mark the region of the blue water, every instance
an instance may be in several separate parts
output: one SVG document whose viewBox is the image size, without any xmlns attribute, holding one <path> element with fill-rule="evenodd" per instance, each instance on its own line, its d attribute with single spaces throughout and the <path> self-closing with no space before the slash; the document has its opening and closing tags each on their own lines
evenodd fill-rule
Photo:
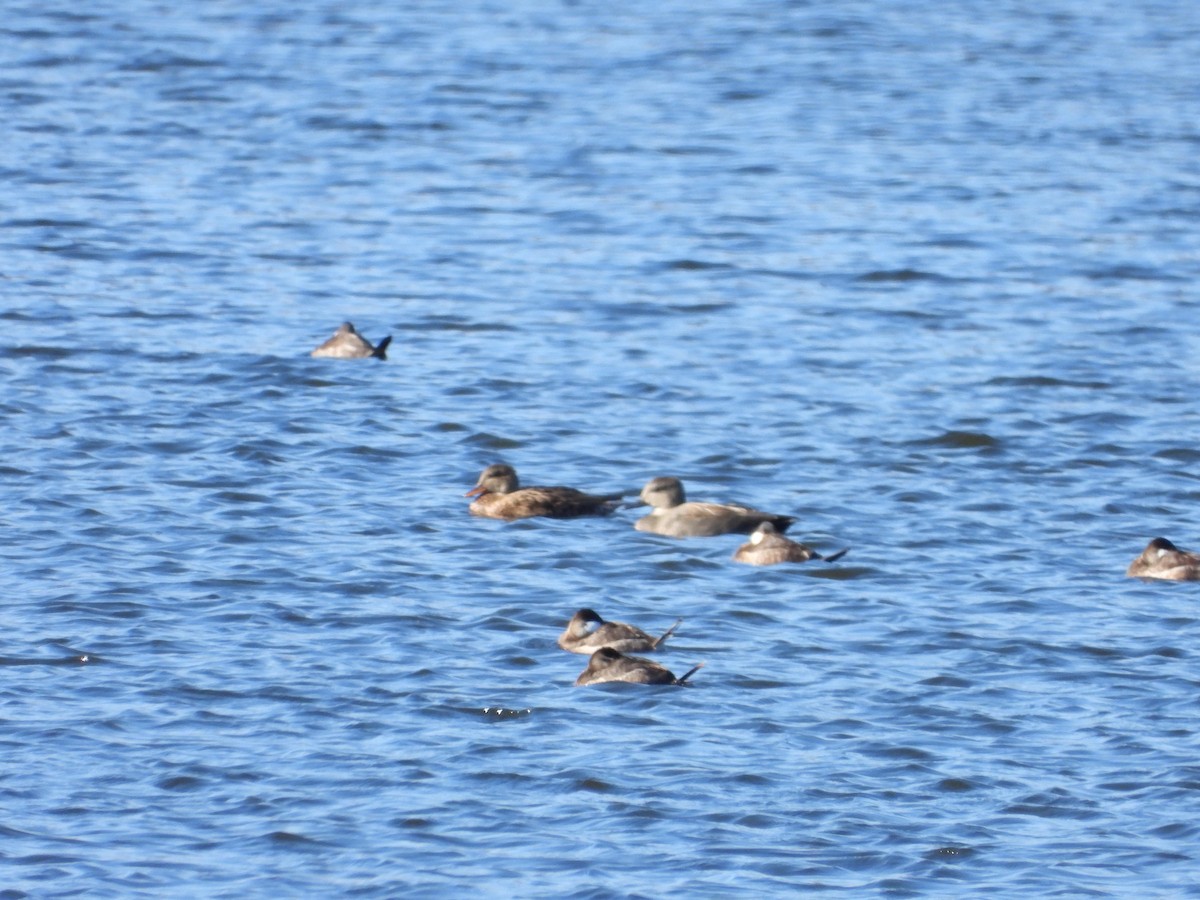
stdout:
<svg viewBox="0 0 1200 900">
<path fill-rule="evenodd" d="M 0 20 L 0 321 L 0 673 L 0 897 L 318 896 L 723 897 L 730 895 L 1200 897 L 1200 745 L 1195 585 L 1126 581 L 1123 569 L 1155 534 L 1195 549 L 1200 373 L 1200 7 L 1189 1 L 891 4 L 721 0 L 710 3 L 157 3 L 100 0 L 86 5 L 8 3 Z M 470 518 L 463 495 L 486 464 L 505 460 L 529 482 L 635 492 L 654 475 L 679 475 L 696 499 L 740 500 L 800 517 L 791 533 L 822 550 L 853 548 L 839 564 L 754 569 L 729 562 L 740 537 L 677 541 L 635 532 L 633 509 L 608 519 L 504 523 Z M 586 658 L 560 652 L 553 640 L 577 607 L 654 630 L 685 620 L 660 658 L 677 673 L 705 661 L 691 688 L 571 687 Z M 372 340 L 394 334 L 389 362 L 313 360 L 307 354 L 347 318 Z"/>
</svg>

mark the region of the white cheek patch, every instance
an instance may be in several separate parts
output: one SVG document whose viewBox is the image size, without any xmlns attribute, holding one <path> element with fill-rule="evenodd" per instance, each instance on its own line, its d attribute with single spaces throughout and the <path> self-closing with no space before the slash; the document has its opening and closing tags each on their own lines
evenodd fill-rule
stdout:
<svg viewBox="0 0 1200 900">
<path fill-rule="evenodd" d="M 593 634 L 598 631 L 602 624 L 601 622 L 589 621 L 584 624 L 584 634 L 589 635 Z"/>
<path fill-rule="evenodd" d="M 1157 558 L 1161 559 L 1169 552 L 1164 548 L 1159 548 L 1157 551 Z"/>
<path fill-rule="evenodd" d="M 750 536 L 750 541 L 753 545 L 757 545 L 761 543 L 765 538 L 765 533 L 761 531 L 756 531 Z"/>
</svg>

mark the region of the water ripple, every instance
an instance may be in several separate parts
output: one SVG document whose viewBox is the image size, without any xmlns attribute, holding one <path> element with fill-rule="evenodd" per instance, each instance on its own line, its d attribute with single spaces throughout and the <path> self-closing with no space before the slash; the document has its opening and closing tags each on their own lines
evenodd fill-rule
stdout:
<svg viewBox="0 0 1200 900">
<path fill-rule="evenodd" d="M 148 7 L 102 1 L 83 12 L 27 4 L 5 21 L 5 237 L 0 561 L 7 575 L 0 795 L 21 818 L 4 826 L 7 894 L 442 896 L 477 889 L 552 897 L 787 895 L 1185 896 L 1195 882 L 1194 585 L 1125 580 L 1126 564 L 1156 533 L 1199 548 L 1195 533 L 1194 282 L 1196 31 L 1177 0 L 1106 16 L 1075 0 L 1034 8 L 832 9 L 799 4 L 438 6 Z M 463 492 L 494 461 L 512 462 L 528 480 L 635 492 L 654 475 L 678 474 L 696 499 L 737 499 L 798 516 L 792 534 L 823 549 L 853 548 L 845 561 L 754 569 L 730 562 L 744 535 L 680 541 L 635 532 L 636 508 L 591 521 L 490 522 L 469 517 Z M 656 657 L 677 673 L 704 661 L 690 687 L 572 686 L 586 659 L 559 651 L 553 640 L 580 606 L 642 624 L 686 622 Z M 385 364 L 313 359 L 308 352 L 343 320 L 395 340 Z"/>
</svg>

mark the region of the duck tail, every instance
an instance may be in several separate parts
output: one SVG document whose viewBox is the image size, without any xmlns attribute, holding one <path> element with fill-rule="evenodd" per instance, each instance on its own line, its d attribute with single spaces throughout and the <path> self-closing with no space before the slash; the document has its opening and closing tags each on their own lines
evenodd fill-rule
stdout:
<svg viewBox="0 0 1200 900">
<path fill-rule="evenodd" d="M 683 618 L 679 618 L 660 636 L 653 642 L 651 649 L 657 649 L 667 638 L 671 636 L 682 622 Z"/>
<path fill-rule="evenodd" d="M 393 337 L 389 335 L 382 339 L 375 348 L 371 355 L 372 357 L 383 361 L 387 359 L 386 351 Z"/>
<path fill-rule="evenodd" d="M 705 666 L 704 661 L 696 665 L 681 677 L 677 678 L 675 682 L 676 685 L 684 685 L 697 671 Z"/>
<path fill-rule="evenodd" d="M 610 515 L 623 508 L 621 500 L 621 495 L 601 495 L 597 498 L 599 501 L 598 511 L 603 515 Z"/>
<path fill-rule="evenodd" d="M 623 503 L 626 493 L 621 492 L 611 493 L 592 495 L 597 501 L 603 502 L 610 512 L 623 508 Z"/>
<path fill-rule="evenodd" d="M 827 562 L 834 562 L 840 559 L 848 553 L 851 548 L 846 548 L 833 554 L 825 556 L 819 557 L 820 558 Z"/>
</svg>

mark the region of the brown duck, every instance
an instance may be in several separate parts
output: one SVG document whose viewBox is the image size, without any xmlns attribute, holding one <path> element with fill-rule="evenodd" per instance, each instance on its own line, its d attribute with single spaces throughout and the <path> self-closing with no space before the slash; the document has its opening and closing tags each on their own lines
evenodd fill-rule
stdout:
<svg viewBox="0 0 1200 900">
<path fill-rule="evenodd" d="M 604 621 L 594 610 L 585 608 L 577 611 L 557 641 L 559 647 L 572 653 L 589 654 L 606 647 L 623 653 L 653 651 L 671 635 L 683 620 L 679 618 L 669 629 L 657 638 L 630 624 L 619 622 Z"/>
<path fill-rule="evenodd" d="M 315 357 L 345 359 L 368 358 L 375 358 L 379 360 L 386 360 L 386 350 L 391 341 L 390 335 L 382 339 L 378 345 L 373 345 L 356 330 L 352 323 L 344 322 L 327 341 L 312 351 L 310 355 Z"/>
<path fill-rule="evenodd" d="M 681 481 L 674 477 L 657 477 L 647 483 L 639 495 L 643 504 L 653 507 L 652 512 L 636 521 L 636 530 L 678 538 L 687 537 L 712 536 L 730 533 L 750 534 L 764 521 L 770 522 L 778 532 L 783 532 L 795 521 L 794 517 L 768 513 L 739 505 L 704 502 L 687 502 Z"/>
<path fill-rule="evenodd" d="M 1156 537 L 1150 541 L 1145 549 L 1129 566 L 1126 573 L 1127 577 L 1182 581 L 1200 580 L 1200 554 L 1181 550 L 1166 538 Z"/>
<path fill-rule="evenodd" d="M 623 494 L 593 495 L 568 487 L 548 487 L 534 486 L 521 488 L 515 470 L 509 465 L 497 464 L 489 466 L 481 473 L 475 487 L 464 495 L 477 497 L 469 506 L 469 513 L 478 516 L 510 520 L 533 517 L 570 518 L 611 514 Z"/>
<path fill-rule="evenodd" d="M 679 678 L 659 664 L 644 658 L 627 656 L 614 649 L 606 647 L 593 652 L 587 666 L 575 681 L 575 686 L 585 686 L 610 682 L 624 682 L 661 685 L 682 685 L 705 664 L 700 663 Z"/>
<path fill-rule="evenodd" d="M 806 545 L 789 539 L 777 533 L 771 522 L 765 521 L 752 533 L 748 542 L 740 546 L 733 555 L 733 560 L 745 564 L 762 566 L 790 562 L 802 563 L 812 559 L 816 559 L 831 562 L 838 560 L 848 552 L 848 548 L 827 556 L 821 554 Z"/>
</svg>

